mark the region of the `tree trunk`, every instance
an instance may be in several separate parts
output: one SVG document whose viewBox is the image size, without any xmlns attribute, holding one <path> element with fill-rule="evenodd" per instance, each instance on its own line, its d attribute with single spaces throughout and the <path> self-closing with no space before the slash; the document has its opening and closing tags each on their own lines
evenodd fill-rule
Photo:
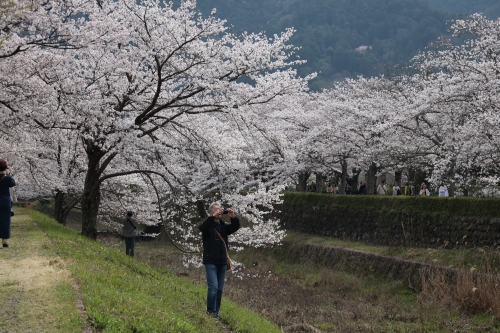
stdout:
<svg viewBox="0 0 500 333">
<path fill-rule="evenodd" d="M 454 181 L 449 181 L 448 186 L 448 191 L 449 197 L 454 197 L 455 195 L 455 189 L 456 185 Z"/>
<path fill-rule="evenodd" d="M 100 203 L 100 186 L 98 183 L 99 179 L 99 175 L 88 174 L 85 181 L 84 190 L 81 203 L 82 207 L 82 234 L 92 239 L 97 239 L 97 219 Z"/>
<path fill-rule="evenodd" d="M 55 198 L 54 217 L 60 224 L 66 225 L 68 216 L 70 212 L 78 202 L 77 198 L 68 197 L 68 194 L 60 191 L 57 191 Z"/>
<path fill-rule="evenodd" d="M 305 192 L 307 189 L 307 181 L 310 175 L 310 172 L 300 172 L 299 175 L 299 191 L 301 192 Z"/>
<path fill-rule="evenodd" d="M 322 193 L 323 191 L 323 174 L 321 172 L 317 172 L 319 173 L 316 173 L 316 192 L 318 193 Z"/>
<path fill-rule="evenodd" d="M 395 172 L 395 182 L 399 185 L 397 186 L 401 187 L 402 173 L 402 172 L 403 171 L 399 170 Z"/>
<path fill-rule="evenodd" d="M 362 170 L 355 168 L 352 169 L 353 175 L 353 182 L 351 185 L 351 193 L 358 194 L 359 176 Z"/>
<path fill-rule="evenodd" d="M 54 215 L 54 219 L 61 224 L 65 225 L 67 223 L 66 222 L 63 215 L 64 209 L 64 205 L 65 193 L 61 192 L 62 191 L 57 191 L 55 198 Z"/>
<path fill-rule="evenodd" d="M 415 185 L 416 172 L 415 169 L 411 168 L 409 168 L 408 171 L 408 182 L 409 182 L 413 185 Z"/>
<path fill-rule="evenodd" d="M 415 185 L 421 186 L 421 184 L 425 183 L 426 178 L 427 180 L 427 176 L 426 172 L 422 171 L 416 171 L 415 174 Z"/>
<path fill-rule="evenodd" d="M 97 219 L 99 210 L 101 193 L 100 192 L 100 160 L 105 154 L 92 144 L 89 144 L 86 148 L 88 160 L 88 167 L 85 179 L 83 194 L 81 199 L 82 217 L 82 234 L 92 239 L 97 239 Z"/>
<path fill-rule="evenodd" d="M 369 195 L 373 195 L 375 190 L 375 186 L 376 178 L 377 167 L 375 163 L 372 163 L 369 168 L 367 175 L 367 187 L 368 193 Z"/>
<path fill-rule="evenodd" d="M 447 174 L 448 182 L 448 189 L 449 197 L 454 197 L 455 195 L 455 170 L 456 160 L 454 159 L 452 159 L 451 165 Z"/>
<path fill-rule="evenodd" d="M 342 172 L 341 175 L 341 179 L 339 187 L 339 193 L 341 194 L 345 194 L 345 188 L 347 180 L 348 175 L 347 172 L 347 161 L 344 159 L 342 159 L 341 162 L 341 168 Z"/>
<path fill-rule="evenodd" d="M 207 216 L 207 214 L 205 208 L 205 202 L 202 200 L 198 200 L 196 203 L 197 208 L 199 216 L 201 219 L 205 219 Z"/>
</svg>

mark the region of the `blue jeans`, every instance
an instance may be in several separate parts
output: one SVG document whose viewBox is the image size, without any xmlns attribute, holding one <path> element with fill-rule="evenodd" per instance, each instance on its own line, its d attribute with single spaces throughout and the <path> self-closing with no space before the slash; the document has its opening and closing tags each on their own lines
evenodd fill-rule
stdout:
<svg viewBox="0 0 500 333">
<path fill-rule="evenodd" d="M 213 264 L 205 264 L 207 284 L 208 285 L 207 300 L 207 312 L 213 316 L 217 316 L 220 309 L 223 290 L 225 280 L 226 272 L 227 265 Z"/>
<path fill-rule="evenodd" d="M 133 257 L 134 255 L 135 237 L 125 237 L 126 251 L 126 255 L 129 255 Z"/>
</svg>

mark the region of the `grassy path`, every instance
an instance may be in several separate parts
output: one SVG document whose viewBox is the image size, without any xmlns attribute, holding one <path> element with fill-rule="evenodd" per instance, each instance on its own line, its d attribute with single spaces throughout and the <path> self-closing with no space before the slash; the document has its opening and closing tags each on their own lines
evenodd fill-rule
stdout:
<svg viewBox="0 0 500 333">
<path fill-rule="evenodd" d="M 128 257 L 120 250 L 86 238 L 74 231 L 60 225 L 52 219 L 36 211 L 18 208 L 13 221 L 11 247 L 0 251 L 0 296 L 5 303 L 0 315 L 0 333 L 62 332 L 67 333 L 87 331 L 84 327 L 89 323 L 95 332 L 104 333 L 192 333 L 196 332 L 209 333 L 214 332 L 267 333 L 282 332 L 279 328 L 251 311 L 226 300 L 221 315 L 224 320 L 220 321 L 205 315 L 206 289 L 167 271 Z M 85 318 L 78 310 L 79 294 L 85 309 Z M 79 292 L 74 289 L 77 284 Z"/>
<path fill-rule="evenodd" d="M 10 249 L 0 249 L 0 295 L 3 305 L 0 309 L 0 329 L 1 333 L 48 332 L 62 332 L 67 333 L 83 331 L 83 323 L 77 308 L 77 295 L 74 288 L 74 283 L 69 272 L 62 261 L 56 254 L 49 239 L 34 223 L 26 211 L 17 210 L 17 214 L 13 217 L 12 226 L 13 237 L 10 242 Z"/>
</svg>

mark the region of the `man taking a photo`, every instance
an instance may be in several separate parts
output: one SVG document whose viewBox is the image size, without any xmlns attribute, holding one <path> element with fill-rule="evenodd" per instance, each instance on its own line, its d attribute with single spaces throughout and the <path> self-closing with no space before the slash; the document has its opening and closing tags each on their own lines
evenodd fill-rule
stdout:
<svg viewBox="0 0 500 333">
<path fill-rule="evenodd" d="M 228 235 L 237 231 L 240 227 L 240 222 L 232 209 L 223 210 L 218 203 L 212 203 L 209 208 L 209 217 L 197 228 L 202 232 L 203 246 L 203 261 L 206 271 L 206 276 L 208 288 L 207 297 L 207 313 L 219 319 L 219 313 L 228 262 L 229 261 L 228 250 Z M 219 218 L 226 214 L 230 217 L 231 224 L 226 223 Z"/>
</svg>

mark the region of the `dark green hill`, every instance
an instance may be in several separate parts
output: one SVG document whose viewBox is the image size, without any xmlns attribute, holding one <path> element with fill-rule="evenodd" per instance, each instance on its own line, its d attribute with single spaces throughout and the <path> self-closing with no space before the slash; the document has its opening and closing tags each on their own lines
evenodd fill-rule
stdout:
<svg viewBox="0 0 500 333">
<path fill-rule="evenodd" d="M 446 11 L 452 13 L 457 13 L 461 15 L 469 15 L 478 12 L 483 14 L 491 19 L 496 19 L 500 17 L 500 0 L 428 0 L 430 5 L 435 8 Z"/>
<path fill-rule="evenodd" d="M 359 75 L 370 76 L 384 74 L 387 70 L 394 71 L 394 65 L 404 65 L 417 53 L 438 37 L 448 33 L 447 21 L 457 16 L 438 10 L 436 6 L 447 8 L 443 5 L 453 0 L 434 0 L 432 8 L 427 1 L 415 0 L 198 0 L 198 8 L 207 16 L 213 8 L 217 9 L 217 16 L 227 20 L 235 33 L 264 31 L 269 35 L 278 33 L 289 27 L 294 27 L 297 31 L 291 41 L 292 45 L 301 46 L 298 56 L 308 62 L 298 68 L 300 76 L 319 71 L 319 77 L 311 83 L 311 88 L 315 90 L 331 86 L 334 81 Z M 499 0 L 480 0 L 485 3 Z M 465 2 L 468 0 L 459 0 L 456 2 Z"/>
</svg>

